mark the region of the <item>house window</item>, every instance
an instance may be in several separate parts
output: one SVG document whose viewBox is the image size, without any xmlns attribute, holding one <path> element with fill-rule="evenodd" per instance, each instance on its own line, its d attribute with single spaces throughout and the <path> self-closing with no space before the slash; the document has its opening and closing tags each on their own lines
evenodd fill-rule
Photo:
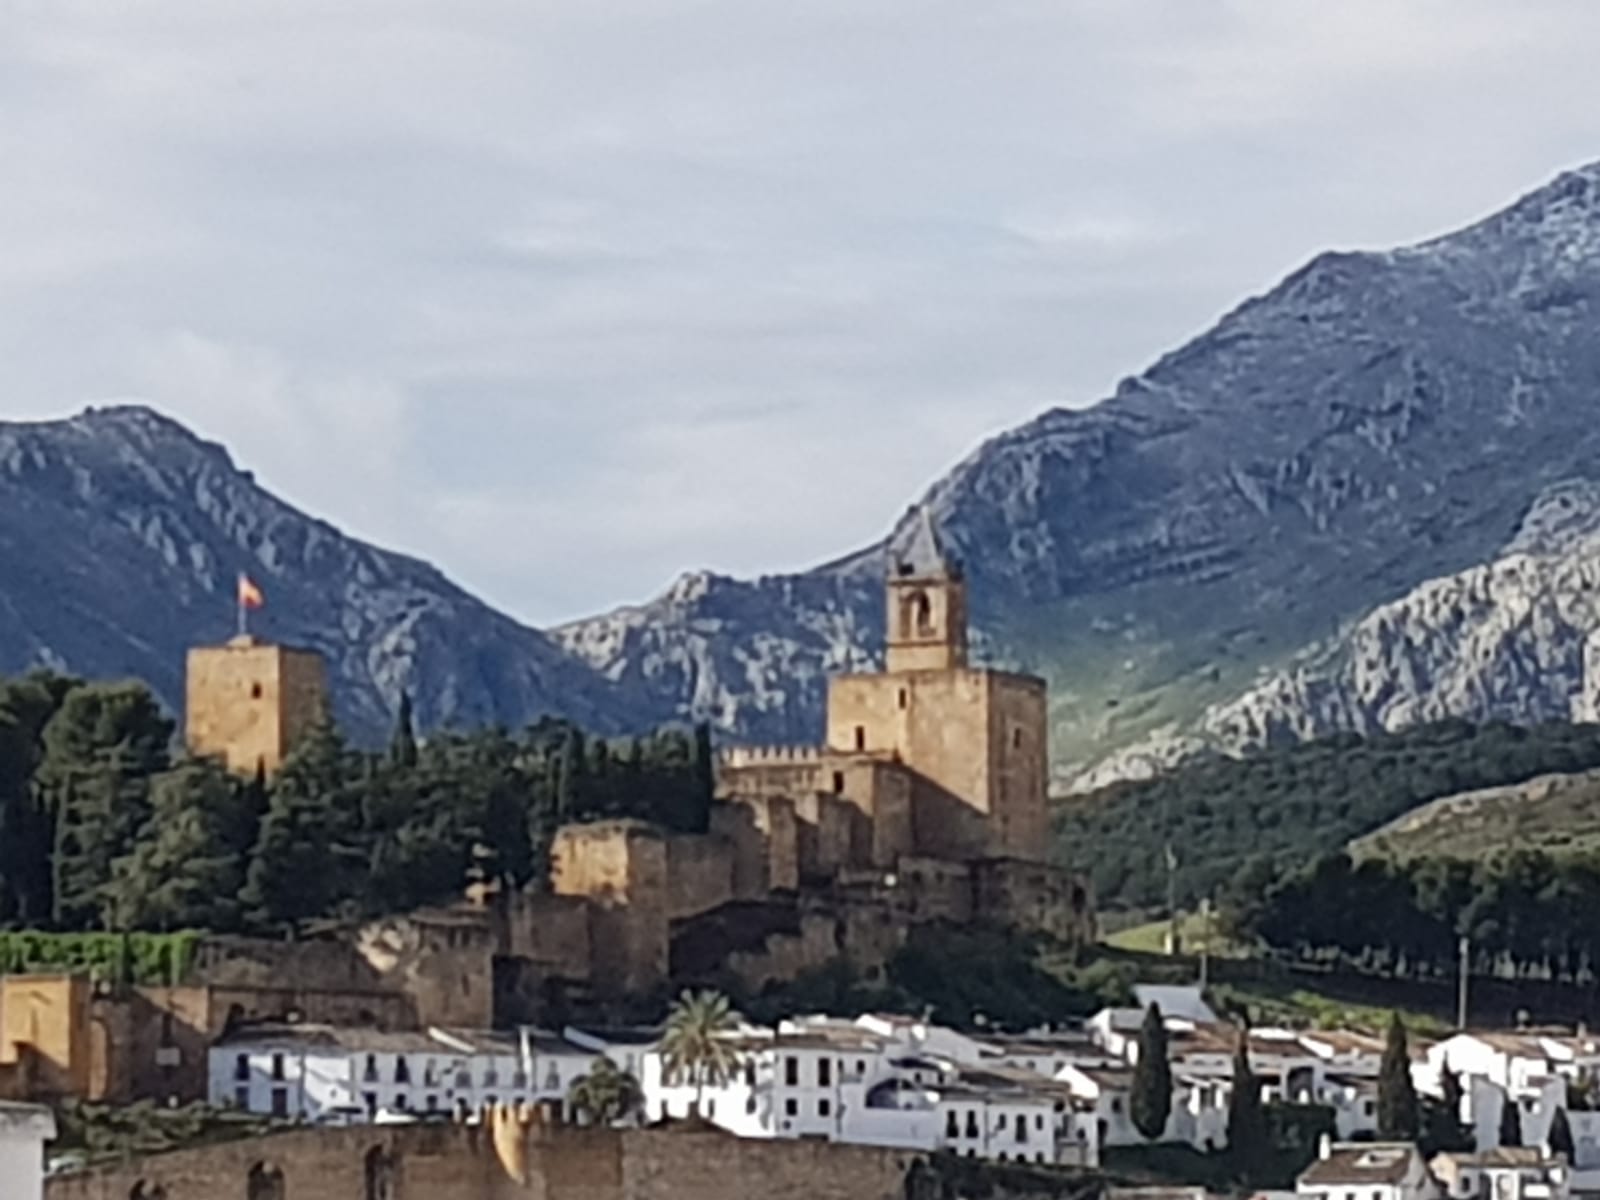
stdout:
<svg viewBox="0 0 1600 1200">
<path fill-rule="evenodd" d="M 235 1106 L 242 1110 L 248 1110 L 250 1107 L 250 1089 L 246 1086 L 240 1086 L 235 1089 L 234 1098 Z"/>
<path fill-rule="evenodd" d="M 785 1101 L 785 1114 L 790 1117 L 794 1117 L 798 1115 L 798 1103 L 796 1099 L 790 1098 Z"/>
<path fill-rule="evenodd" d="M 817 1062 L 817 1086 L 822 1087 L 831 1087 L 831 1074 L 832 1060 L 825 1058 L 820 1058 Z"/>
<path fill-rule="evenodd" d="M 1041 1115 L 1035 1115 L 1035 1130 L 1043 1130 L 1044 1126 L 1044 1117 Z"/>
<path fill-rule="evenodd" d="M 396 1060 L 394 1075 L 394 1083 L 399 1084 L 408 1084 L 412 1081 L 408 1063 L 404 1056 L 399 1056 Z"/>
<path fill-rule="evenodd" d="M 377 1082 L 378 1076 L 378 1069 L 375 1055 L 369 1054 L 365 1057 L 363 1072 L 363 1082 Z"/>
<path fill-rule="evenodd" d="M 285 1079 L 284 1068 L 284 1056 L 280 1053 L 276 1053 L 272 1055 L 271 1064 L 271 1078 L 276 1081 L 281 1081 Z"/>
<path fill-rule="evenodd" d="M 250 1076 L 248 1056 L 244 1054 L 239 1054 L 235 1056 L 234 1073 L 234 1080 L 239 1081 L 248 1081 Z"/>
<path fill-rule="evenodd" d="M 900 688 L 898 692 L 898 707 L 903 710 L 908 707 L 908 690 L 904 688 Z"/>
<path fill-rule="evenodd" d="M 975 1139 L 981 1136 L 977 1122 L 975 1110 L 968 1110 L 966 1114 L 965 1137 Z"/>
<path fill-rule="evenodd" d="M 1110 1104 L 1112 1114 L 1121 1114 L 1122 1110 L 1122 1101 L 1120 1097 L 1112 1097 Z"/>
<path fill-rule="evenodd" d="M 747 1059 L 744 1064 L 743 1071 L 744 1083 L 747 1088 L 754 1089 L 757 1083 L 755 1063 L 753 1059 Z"/>
<path fill-rule="evenodd" d="M 947 1139 L 954 1139 L 959 1137 L 959 1126 L 956 1111 L 952 1110 L 947 1113 L 945 1135 Z"/>
<path fill-rule="evenodd" d="M 396 1093 L 394 1102 L 395 1111 L 404 1112 L 409 1110 L 409 1100 L 406 1094 L 402 1093 Z M 492 1103 L 492 1096 L 489 1101 Z"/>
<path fill-rule="evenodd" d="M 363 1102 L 369 1118 L 375 1115 L 377 1110 L 378 1098 L 375 1092 L 368 1091 L 363 1093 Z"/>
<path fill-rule="evenodd" d="M 785 1056 L 785 1086 L 798 1086 L 799 1078 L 799 1062 L 796 1056 Z"/>
<path fill-rule="evenodd" d="M 288 1093 L 287 1088 L 272 1088 L 271 1097 L 271 1115 L 275 1117 L 288 1117 Z"/>
<path fill-rule="evenodd" d="M 858 1059 L 856 1063 L 856 1071 L 858 1075 L 864 1075 L 866 1065 L 864 1060 L 860 1060 Z"/>
<path fill-rule="evenodd" d="M 827 1099 L 822 1099 L 818 1101 L 817 1111 L 819 1116 L 825 1118 L 831 1116 L 831 1102 Z"/>
<path fill-rule="evenodd" d="M 1025 1115 L 1017 1114 L 1014 1120 L 1014 1137 L 1017 1142 L 1025 1142 L 1027 1139 L 1027 1123 Z"/>
<path fill-rule="evenodd" d="M 865 726 L 855 726 L 855 749 L 863 752 L 866 748 L 866 731 Z"/>
<path fill-rule="evenodd" d="M 432 1113 L 438 1111 L 438 1098 L 436 1094 L 428 1094 L 425 1100 L 426 1111 Z"/>
<path fill-rule="evenodd" d="M 492 1063 L 486 1069 L 484 1073 L 483 1082 L 484 1086 L 489 1087 L 498 1086 L 499 1081 L 497 1069 Z"/>
</svg>

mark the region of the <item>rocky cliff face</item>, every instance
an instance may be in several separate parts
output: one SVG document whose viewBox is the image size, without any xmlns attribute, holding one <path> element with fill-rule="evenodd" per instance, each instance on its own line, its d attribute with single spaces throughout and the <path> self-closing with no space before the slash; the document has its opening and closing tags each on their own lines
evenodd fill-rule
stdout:
<svg viewBox="0 0 1600 1200">
<path fill-rule="evenodd" d="M 982 657 L 1049 677 L 1059 784 L 1139 772 L 1197 744 L 1243 745 L 1337 729 L 1386 727 L 1447 712 L 1523 719 L 1594 711 L 1584 661 L 1594 652 L 1582 549 L 1535 553 L 1561 498 L 1585 512 L 1600 474 L 1600 338 L 1600 165 L 1569 173 L 1480 224 L 1418 246 L 1389 252 L 1323 254 L 1084 411 L 1054 410 L 980 447 L 922 497 L 968 574 Z M 486 609 L 425 565 L 353 542 L 260 493 L 222 453 L 145 412 L 114 410 L 51 425 L 0 427 L 0 549 L 8 568 L 0 603 L 0 670 L 48 660 L 90 673 L 140 673 L 174 698 L 180 649 L 196 632 L 224 636 L 234 571 L 246 566 L 272 590 L 274 633 L 320 646 L 333 659 L 346 715 L 372 728 L 409 686 L 426 721 L 517 721 L 553 708 L 603 728 L 675 718 L 710 719 L 729 736 L 758 741 L 817 737 L 826 675 L 875 661 L 882 632 L 883 543 L 806 572 L 751 580 L 690 573 L 653 601 L 539 634 Z M 888 537 L 909 536 L 910 510 Z"/>
<path fill-rule="evenodd" d="M 985 445 L 933 487 L 925 498 L 968 569 L 977 617 L 997 658 L 1045 673 L 1052 682 L 1060 781 L 1093 779 L 1097 764 L 1135 772 L 1195 740 L 1212 740 L 1234 725 L 1261 730 L 1235 740 L 1358 726 L 1357 707 L 1397 722 L 1434 711 L 1446 675 L 1470 691 L 1469 670 L 1406 669 L 1419 628 L 1391 631 L 1357 654 L 1370 665 L 1354 701 L 1332 697 L 1315 683 L 1260 682 L 1421 583 L 1500 558 L 1538 498 L 1562 482 L 1600 478 L 1599 344 L 1593 336 L 1600 285 L 1600 165 L 1567 174 L 1482 223 L 1423 245 L 1385 253 L 1324 254 L 1085 411 L 1055 410 Z M 555 630 L 555 637 L 611 679 L 644 687 L 657 701 L 748 736 L 815 733 L 819 679 L 833 666 L 869 656 L 882 626 L 874 582 L 883 558 L 877 547 L 803 574 L 747 582 L 697 576 L 651 604 Z M 1483 691 L 1477 713 L 1525 717 L 1564 708 L 1545 667 L 1575 661 L 1573 646 L 1554 636 L 1557 606 L 1533 601 L 1517 675 Z M 1432 658 L 1453 660 L 1453 603 L 1421 612 Z"/>
<path fill-rule="evenodd" d="M 234 466 L 226 452 L 145 409 L 116 407 L 57 422 L 0 425 L 0 674 L 45 665 L 93 676 L 132 676 L 148 680 L 172 708 L 181 704 L 183 651 L 195 641 L 224 640 L 231 632 L 236 576 L 243 569 L 263 585 L 270 601 L 257 624 L 270 637 L 316 647 L 328 657 L 341 719 L 357 733 L 380 734 L 390 728 L 401 690 L 410 690 L 426 723 L 519 723 L 542 713 L 562 712 L 606 730 L 646 721 L 641 706 L 541 635 L 489 609 L 425 564 L 360 543 L 274 499 Z"/>
</svg>

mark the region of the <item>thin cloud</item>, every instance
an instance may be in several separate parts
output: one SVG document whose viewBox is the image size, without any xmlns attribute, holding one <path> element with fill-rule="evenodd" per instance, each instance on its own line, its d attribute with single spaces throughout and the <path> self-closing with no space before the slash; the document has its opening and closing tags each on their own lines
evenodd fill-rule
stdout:
<svg viewBox="0 0 1600 1200">
<path fill-rule="evenodd" d="M 613 0 L 555 7 L 498 0 L 159 0 L 129 7 L 68 0 L 32 7 L 0 36 L 0 149 L 9 169 L 0 197 L 0 355 L 9 370 L 0 416 L 37 416 L 136 395 L 194 424 L 290 499 L 361 534 L 427 557 L 519 615 L 543 623 L 642 598 L 687 567 L 766 572 L 825 559 L 879 535 L 914 494 L 982 438 L 1056 404 L 1086 404 L 1321 248 L 1402 243 L 1466 222 L 1573 163 L 1600 156 L 1600 117 L 1586 94 L 1600 11 L 1586 0 L 1157 0 L 821 1 L 796 6 Z"/>
</svg>

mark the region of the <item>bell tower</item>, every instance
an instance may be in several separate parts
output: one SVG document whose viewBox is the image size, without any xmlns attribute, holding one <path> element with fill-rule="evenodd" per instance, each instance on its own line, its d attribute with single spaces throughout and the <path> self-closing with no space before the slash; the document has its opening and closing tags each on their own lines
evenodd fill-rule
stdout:
<svg viewBox="0 0 1600 1200">
<path fill-rule="evenodd" d="M 898 552 L 891 551 L 887 595 L 887 629 L 886 668 L 889 673 L 959 669 L 967 666 L 967 616 L 965 582 L 959 567 L 947 560 L 940 547 L 929 510 L 924 507 L 912 536 Z"/>
</svg>

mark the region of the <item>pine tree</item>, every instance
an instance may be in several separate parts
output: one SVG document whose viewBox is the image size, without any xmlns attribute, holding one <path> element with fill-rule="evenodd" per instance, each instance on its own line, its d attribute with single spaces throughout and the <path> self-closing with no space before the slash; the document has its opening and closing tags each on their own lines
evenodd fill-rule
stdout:
<svg viewBox="0 0 1600 1200">
<path fill-rule="evenodd" d="M 388 758 L 392 765 L 403 768 L 414 768 L 418 761 L 418 748 L 413 725 L 413 706 L 408 692 L 402 692 Z"/>
<path fill-rule="evenodd" d="M 1520 1109 L 1515 1097 L 1506 1092 L 1501 1110 L 1499 1133 L 1499 1146 L 1514 1148 L 1523 1146 L 1523 1136 Z"/>
<path fill-rule="evenodd" d="M 1378 1079 L 1377 1118 L 1379 1139 L 1395 1141 L 1415 1141 L 1419 1134 L 1419 1104 L 1412 1077 L 1406 1030 L 1397 1013 L 1392 1015 Z"/>
<path fill-rule="evenodd" d="M 1227 1124 L 1228 1153 L 1238 1172 L 1248 1179 L 1258 1170 L 1267 1152 L 1267 1127 L 1261 1099 L 1259 1082 L 1250 1067 L 1248 1053 L 1248 1031 L 1241 1029 L 1234 1058 Z"/>
<path fill-rule="evenodd" d="M 43 754 L 35 778 L 53 820 L 52 886 L 53 916 L 59 929 L 107 928 L 110 907 L 106 895 L 113 860 L 127 853 L 149 812 L 148 783 L 150 776 L 166 769 L 173 726 L 145 687 L 137 683 L 87 684 L 68 693 L 42 733 Z"/>
<path fill-rule="evenodd" d="M 1172 1081 L 1165 1024 L 1158 1006 L 1153 1001 L 1147 1009 L 1138 1039 L 1139 1052 L 1134 1071 L 1130 1101 L 1130 1114 L 1135 1126 L 1147 1140 L 1157 1140 L 1164 1133 L 1171 1111 Z"/>
<path fill-rule="evenodd" d="M 1575 1148 L 1574 1139 L 1567 1113 L 1564 1108 L 1558 1108 L 1553 1117 L 1547 1140 L 1549 1154 L 1562 1156 L 1569 1165 L 1573 1162 Z"/>
<path fill-rule="evenodd" d="M 245 802 L 242 794 L 214 762 L 192 760 L 151 780 L 151 812 L 128 854 L 114 861 L 107 894 L 111 924 L 117 929 L 167 931 L 189 928 L 228 930 L 237 927 L 240 914 L 238 896 L 244 881 L 244 855 L 238 842 L 240 821 L 236 810 Z"/>
</svg>

